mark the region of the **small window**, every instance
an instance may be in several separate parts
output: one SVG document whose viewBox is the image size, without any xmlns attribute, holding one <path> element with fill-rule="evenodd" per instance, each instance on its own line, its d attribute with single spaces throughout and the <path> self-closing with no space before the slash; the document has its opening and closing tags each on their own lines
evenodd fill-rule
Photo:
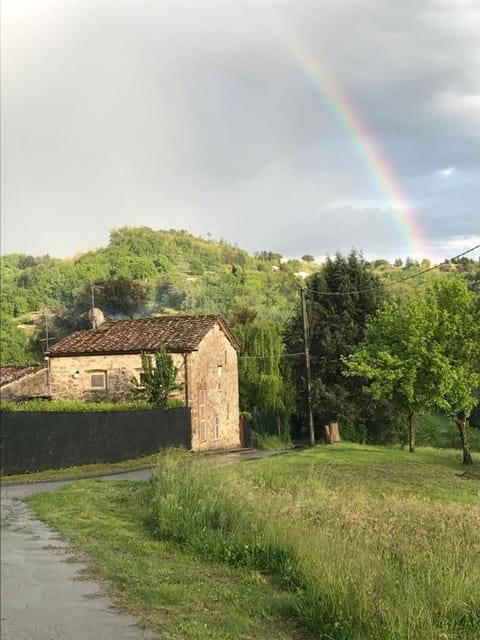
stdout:
<svg viewBox="0 0 480 640">
<path fill-rule="evenodd" d="M 220 434 L 220 427 L 219 416 L 217 415 L 215 415 L 214 431 L 214 435 L 215 439 L 218 439 Z"/>
<path fill-rule="evenodd" d="M 218 387 L 218 389 L 221 389 L 221 384 L 223 372 L 223 369 L 222 365 L 218 365 L 217 368 Z"/>
<path fill-rule="evenodd" d="M 97 371 L 90 373 L 90 386 L 91 390 L 105 390 L 106 388 L 107 376 L 106 371 Z"/>
</svg>

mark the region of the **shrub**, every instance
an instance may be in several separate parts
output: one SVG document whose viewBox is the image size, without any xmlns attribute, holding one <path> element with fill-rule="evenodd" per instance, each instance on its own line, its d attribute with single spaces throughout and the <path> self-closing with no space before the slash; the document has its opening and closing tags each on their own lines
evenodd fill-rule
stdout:
<svg viewBox="0 0 480 640">
<path fill-rule="evenodd" d="M 31 400 L 26 402 L 18 403 L 2 400 L 0 407 L 0 411 L 49 412 L 104 412 L 127 411 L 150 410 L 155 408 L 147 402 L 126 402 L 122 403 L 102 402 L 65 401 L 61 400 L 52 401 L 48 400 Z M 176 397 L 168 400 L 167 408 L 170 409 L 184 406 L 184 402 Z"/>
</svg>

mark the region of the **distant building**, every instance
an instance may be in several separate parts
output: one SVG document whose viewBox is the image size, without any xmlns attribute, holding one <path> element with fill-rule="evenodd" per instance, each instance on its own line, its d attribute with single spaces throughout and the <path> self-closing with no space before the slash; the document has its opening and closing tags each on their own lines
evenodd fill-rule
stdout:
<svg viewBox="0 0 480 640">
<path fill-rule="evenodd" d="M 9 401 L 16 401 L 33 399 L 38 398 L 44 398 L 49 396 L 48 376 L 48 370 L 46 365 L 21 365 L 17 366 L 4 366 L 0 367 L 0 395 L 1 399 Z"/>
</svg>

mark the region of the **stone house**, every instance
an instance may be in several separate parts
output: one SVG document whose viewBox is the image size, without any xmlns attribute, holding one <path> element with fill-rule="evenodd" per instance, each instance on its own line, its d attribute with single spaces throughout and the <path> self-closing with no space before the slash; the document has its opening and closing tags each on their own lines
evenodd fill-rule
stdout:
<svg viewBox="0 0 480 640">
<path fill-rule="evenodd" d="M 39 398 L 44 398 L 49 396 L 48 376 L 48 370 L 46 365 L 20 365 L 18 366 L 4 366 L 0 367 L 0 396 L 2 400 L 11 401 L 18 401 Z"/>
<path fill-rule="evenodd" d="M 138 377 L 142 370 L 141 353 L 153 354 L 160 349 L 166 349 L 178 370 L 178 382 L 183 383 L 183 390 L 179 393 L 192 412 L 192 450 L 228 449 L 240 446 L 239 394 L 238 387 L 238 354 L 240 347 L 224 320 L 218 316 L 203 316 L 163 316 L 138 319 L 107 320 L 94 329 L 76 332 L 60 341 L 50 349 L 48 356 L 50 394 L 52 399 L 122 401 L 130 398 L 134 387 L 132 377 Z"/>
</svg>

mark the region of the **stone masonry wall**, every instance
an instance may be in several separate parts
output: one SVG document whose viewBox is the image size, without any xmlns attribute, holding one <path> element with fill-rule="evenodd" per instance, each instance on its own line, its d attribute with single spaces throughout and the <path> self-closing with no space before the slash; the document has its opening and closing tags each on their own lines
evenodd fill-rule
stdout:
<svg viewBox="0 0 480 640">
<path fill-rule="evenodd" d="M 135 376 L 138 380 L 142 367 L 140 355 L 132 354 L 118 355 L 103 355 L 50 357 L 51 395 L 53 399 L 92 401 L 123 401 L 131 398 L 134 387 L 131 378 Z M 105 390 L 91 390 L 91 374 L 96 372 L 106 372 L 107 382 Z M 184 362 L 182 354 L 171 354 L 174 364 L 179 370 L 177 379 L 179 383 L 184 381 Z M 178 396 L 184 399 L 184 391 L 180 391 Z"/>
<path fill-rule="evenodd" d="M 188 390 L 189 402 L 192 412 L 192 448 L 197 451 L 203 450 L 240 448 L 239 411 L 238 369 L 237 352 L 217 324 L 200 343 L 198 351 L 188 354 Z M 199 408 L 199 390 L 202 387 L 206 389 L 206 437 L 203 441 L 200 437 Z M 217 417 L 218 423 L 218 438 L 215 433 L 215 421 Z"/>
</svg>

